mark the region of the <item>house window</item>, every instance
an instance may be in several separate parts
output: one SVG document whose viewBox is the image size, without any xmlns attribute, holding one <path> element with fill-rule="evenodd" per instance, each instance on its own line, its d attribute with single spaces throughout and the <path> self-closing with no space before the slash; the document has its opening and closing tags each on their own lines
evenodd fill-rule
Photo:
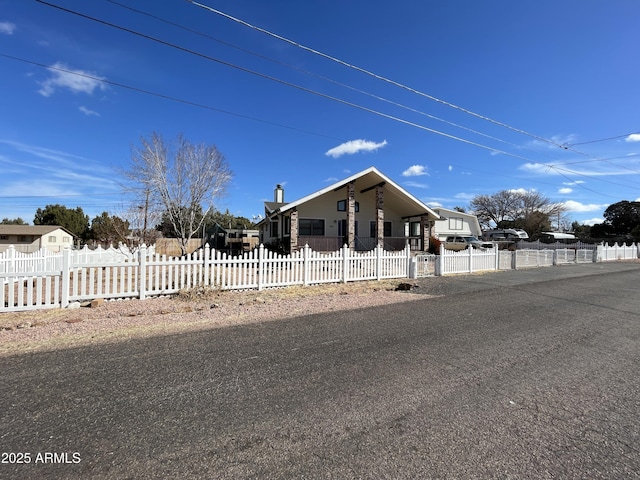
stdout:
<svg viewBox="0 0 640 480">
<path fill-rule="evenodd" d="M 421 235 L 421 222 L 410 222 L 410 236 L 417 237 Z"/>
<path fill-rule="evenodd" d="M 459 217 L 453 217 L 449 218 L 449 229 L 452 230 L 462 230 L 463 228 L 463 219 Z"/>
<path fill-rule="evenodd" d="M 30 242 L 31 240 L 30 236 L 24 235 L 19 235 L 18 238 L 18 242 Z"/>
<path fill-rule="evenodd" d="M 0 240 L 8 240 L 8 236 L 6 235 L 0 235 Z"/>
<path fill-rule="evenodd" d="M 63 237 L 63 243 L 69 243 L 70 241 L 70 237 Z"/>
<path fill-rule="evenodd" d="M 324 219 L 299 219 L 299 234 L 302 236 L 325 236 L 325 223 Z"/>
<path fill-rule="evenodd" d="M 272 221 L 270 224 L 270 237 L 274 238 L 277 237 L 278 237 L 278 221 Z"/>
<path fill-rule="evenodd" d="M 49 243 L 56 243 L 56 237 L 54 236 L 49 236 L 48 239 Z"/>
<path fill-rule="evenodd" d="M 347 211 L 347 200 L 339 200 L 337 203 L 337 210 L 340 211 Z M 355 201 L 355 212 L 359 212 L 359 202 Z"/>
<path fill-rule="evenodd" d="M 392 223 L 390 222 L 384 222 L 383 232 L 383 236 L 386 237 L 391 237 L 392 235 Z M 376 232 L 376 222 L 374 221 L 370 221 L 370 236 L 371 238 L 375 238 L 377 237 Z"/>
</svg>

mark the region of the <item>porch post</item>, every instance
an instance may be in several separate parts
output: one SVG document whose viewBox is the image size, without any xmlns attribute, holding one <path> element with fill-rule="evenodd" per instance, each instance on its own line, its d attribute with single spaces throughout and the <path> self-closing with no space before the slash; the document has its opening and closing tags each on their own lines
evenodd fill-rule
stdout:
<svg viewBox="0 0 640 480">
<path fill-rule="evenodd" d="M 290 215 L 290 253 L 297 251 L 298 247 L 299 226 L 297 209 L 293 209 Z"/>
<path fill-rule="evenodd" d="M 376 226 L 377 246 L 383 249 L 384 245 L 384 190 L 382 185 L 376 185 Z"/>
<path fill-rule="evenodd" d="M 348 201 L 347 216 L 347 244 L 349 249 L 354 250 L 355 248 L 355 226 L 356 222 L 355 215 L 355 182 L 350 182 L 347 186 Z"/>
<path fill-rule="evenodd" d="M 429 242 L 431 234 L 431 224 L 427 215 L 422 215 L 420 218 L 420 226 L 422 245 L 422 251 L 429 251 Z"/>
</svg>

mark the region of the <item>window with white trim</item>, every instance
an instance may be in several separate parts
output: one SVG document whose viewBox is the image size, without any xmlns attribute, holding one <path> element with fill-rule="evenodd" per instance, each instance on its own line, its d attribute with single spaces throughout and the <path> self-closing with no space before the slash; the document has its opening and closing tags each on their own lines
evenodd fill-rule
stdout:
<svg viewBox="0 0 640 480">
<path fill-rule="evenodd" d="M 299 219 L 299 235 L 304 236 L 325 236 L 325 223 L 324 219 Z"/>
<path fill-rule="evenodd" d="M 462 230 L 463 228 L 464 223 L 462 218 L 460 217 L 450 217 L 449 220 L 449 229 L 452 230 Z"/>
</svg>

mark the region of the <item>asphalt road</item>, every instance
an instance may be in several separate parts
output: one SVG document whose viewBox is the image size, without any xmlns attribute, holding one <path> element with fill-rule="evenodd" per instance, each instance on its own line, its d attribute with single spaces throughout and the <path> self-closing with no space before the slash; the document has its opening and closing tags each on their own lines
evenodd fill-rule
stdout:
<svg viewBox="0 0 640 480">
<path fill-rule="evenodd" d="M 419 280 L 420 287 L 406 295 L 424 295 L 414 302 L 101 346 L 0 358 L 0 478 L 262 478 L 394 478 L 552 478 L 619 479 L 640 478 L 640 263 L 618 263 L 572 266 Z"/>
</svg>

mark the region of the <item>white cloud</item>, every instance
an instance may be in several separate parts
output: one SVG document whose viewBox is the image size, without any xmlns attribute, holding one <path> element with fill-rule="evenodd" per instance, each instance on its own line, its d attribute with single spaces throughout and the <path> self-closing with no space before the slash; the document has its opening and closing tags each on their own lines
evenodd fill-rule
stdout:
<svg viewBox="0 0 640 480">
<path fill-rule="evenodd" d="M 509 189 L 509 192 L 519 194 L 527 194 L 536 190 L 533 189 L 529 190 L 523 188 L 519 188 L 517 189 Z"/>
<path fill-rule="evenodd" d="M 586 167 L 581 166 L 576 168 L 572 166 L 567 166 L 560 164 L 549 165 L 540 163 L 526 163 L 519 166 L 518 169 L 537 175 L 561 175 L 565 176 L 574 175 L 600 177 L 605 176 L 628 175 L 631 170 L 638 162 L 630 161 L 624 166 L 616 165 L 609 162 L 605 163 L 591 163 Z M 583 180 L 581 183 L 585 183 Z M 576 184 L 579 182 L 573 182 Z"/>
<path fill-rule="evenodd" d="M 450 165 L 449 164 L 448 169 L 449 172 L 453 171 L 453 167 L 454 166 Z"/>
<path fill-rule="evenodd" d="M 366 152 L 375 151 L 387 145 L 387 141 L 385 140 L 380 143 L 360 139 L 349 141 L 344 143 L 327 151 L 324 155 L 337 158 L 343 155 L 350 155 L 364 151 Z"/>
<path fill-rule="evenodd" d="M 80 106 L 79 109 L 81 112 L 88 116 L 96 116 L 100 117 L 101 116 L 98 112 L 91 110 L 84 106 Z"/>
<path fill-rule="evenodd" d="M 17 29 L 16 25 L 10 22 L 0 22 L 0 33 L 3 34 L 12 35 L 15 31 Z"/>
<path fill-rule="evenodd" d="M 425 189 L 430 187 L 426 184 L 410 181 L 406 182 L 405 181 L 404 185 L 415 188 L 423 188 Z"/>
<path fill-rule="evenodd" d="M 476 195 L 462 192 L 454 195 L 454 198 L 460 200 L 465 200 L 469 201 L 472 200 L 475 196 Z"/>
<path fill-rule="evenodd" d="M 543 140 L 535 139 L 528 143 L 529 148 L 545 148 L 554 150 L 558 148 L 558 145 L 565 145 L 569 146 L 573 144 L 579 137 L 575 134 L 569 134 L 567 135 L 562 134 L 558 135 L 555 135 L 550 138 L 548 142 Z"/>
<path fill-rule="evenodd" d="M 636 133 L 628 136 L 625 139 L 626 142 L 640 142 L 640 133 Z"/>
<path fill-rule="evenodd" d="M 402 172 L 402 176 L 409 177 L 413 176 L 417 176 L 428 175 L 426 171 L 426 167 L 421 165 L 413 165 L 409 167 L 409 168 Z"/>
<path fill-rule="evenodd" d="M 591 218 L 593 219 L 588 219 L 580 221 L 579 223 L 584 225 L 588 225 L 592 226 L 596 224 L 600 224 L 604 222 L 604 218 Z"/>
<path fill-rule="evenodd" d="M 557 191 L 561 194 L 568 194 L 573 192 L 573 189 L 571 188 L 561 188 Z"/>
<path fill-rule="evenodd" d="M 604 211 L 608 206 L 608 204 L 583 204 L 576 201 L 570 200 L 562 203 L 563 208 L 564 207 L 566 211 L 573 212 L 583 212 L 600 211 Z"/>
<path fill-rule="evenodd" d="M 58 89 L 62 89 L 66 88 L 74 93 L 81 93 L 92 94 L 97 89 L 102 90 L 106 90 L 106 85 L 101 81 L 103 78 L 82 70 L 73 70 L 58 62 L 48 69 L 51 73 L 50 77 L 41 83 L 41 88 L 38 92 L 45 97 L 49 97 Z"/>
</svg>

